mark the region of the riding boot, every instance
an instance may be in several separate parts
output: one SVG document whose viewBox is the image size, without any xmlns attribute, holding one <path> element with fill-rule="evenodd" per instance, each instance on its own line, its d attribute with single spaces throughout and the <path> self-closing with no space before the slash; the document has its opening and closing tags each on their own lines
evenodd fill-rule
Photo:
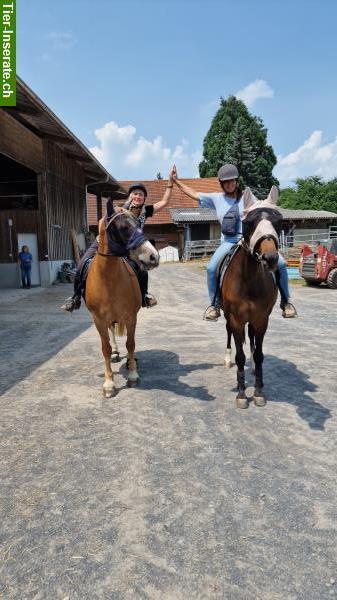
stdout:
<svg viewBox="0 0 337 600">
<path fill-rule="evenodd" d="M 295 306 L 290 302 L 289 303 L 289 298 L 286 302 L 282 301 L 281 300 L 280 307 L 282 311 L 282 316 L 285 318 L 293 318 L 297 316 L 298 316 Z"/>
<path fill-rule="evenodd" d="M 72 312 L 79 309 L 81 305 L 81 298 L 82 294 L 81 285 L 81 278 L 80 273 L 77 269 L 74 280 L 74 293 L 72 297 L 67 298 L 63 305 L 62 304 L 61 309 L 65 310 L 68 312 Z"/>
<path fill-rule="evenodd" d="M 220 316 L 221 316 L 220 306 L 218 305 L 210 305 L 206 310 L 204 314 L 204 320 L 213 321 L 217 321 Z"/>
<path fill-rule="evenodd" d="M 289 297 L 287 297 L 281 285 L 279 268 L 275 273 L 276 282 L 279 290 L 281 297 L 280 307 L 282 311 L 282 316 L 285 318 L 293 318 L 298 316 L 295 306 L 289 301 Z"/>
<path fill-rule="evenodd" d="M 142 295 L 142 307 L 145 307 L 150 308 L 156 305 L 157 305 L 157 301 L 155 297 L 151 294 L 148 293 L 148 272 L 141 269 L 140 269 L 138 273 L 138 278 L 141 291 Z"/>
</svg>

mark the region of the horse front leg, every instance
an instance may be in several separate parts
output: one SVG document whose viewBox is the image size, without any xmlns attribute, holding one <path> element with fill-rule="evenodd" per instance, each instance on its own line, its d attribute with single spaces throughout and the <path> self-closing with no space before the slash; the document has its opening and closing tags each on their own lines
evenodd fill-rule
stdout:
<svg viewBox="0 0 337 600">
<path fill-rule="evenodd" d="M 236 347 L 236 354 L 235 358 L 237 367 L 237 377 L 238 393 L 236 397 L 236 407 L 243 409 L 248 408 L 248 400 L 245 392 L 246 388 L 245 383 L 245 375 L 244 371 L 245 363 L 246 358 L 243 350 L 244 336 L 244 327 L 238 329 L 232 329 Z"/>
<path fill-rule="evenodd" d="M 263 331 L 256 333 L 255 331 L 255 347 L 253 355 L 255 366 L 255 386 L 253 399 L 255 406 L 261 407 L 266 405 L 266 400 L 262 393 L 263 383 L 263 363 L 264 357 L 262 347 L 263 349 L 263 341 L 266 329 L 266 327 Z"/>
<path fill-rule="evenodd" d="M 127 324 L 127 333 L 126 346 L 128 355 L 127 356 L 128 379 L 127 382 L 129 387 L 137 385 L 139 378 L 137 367 L 137 361 L 134 355 L 135 347 L 135 338 L 136 320 L 134 322 Z"/>
<path fill-rule="evenodd" d="M 224 367 L 229 369 L 232 365 L 231 354 L 231 335 L 232 335 L 228 321 L 226 321 L 227 339 L 227 344 L 225 356 L 224 361 Z"/>
<path fill-rule="evenodd" d="M 107 399 L 115 395 L 116 391 L 115 385 L 113 379 L 113 373 L 111 367 L 111 357 L 112 349 L 110 344 L 109 335 L 109 330 L 106 324 L 102 323 L 97 319 L 94 319 L 96 327 L 99 333 L 101 340 L 102 353 L 104 358 L 105 370 L 105 380 L 103 386 L 103 394 Z"/>
</svg>

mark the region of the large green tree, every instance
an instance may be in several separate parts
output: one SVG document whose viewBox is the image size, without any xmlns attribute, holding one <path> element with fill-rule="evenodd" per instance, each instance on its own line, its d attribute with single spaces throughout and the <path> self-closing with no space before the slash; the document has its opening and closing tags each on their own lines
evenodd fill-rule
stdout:
<svg viewBox="0 0 337 600">
<path fill-rule="evenodd" d="M 265 197 L 270 188 L 274 184 L 278 185 L 278 181 L 272 176 L 272 171 L 276 163 L 276 157 L 272 148 L 267 142 L 267 131 L 261 119 L 251 114 L 244 103 L 233 96 L 229 96 L 227 100 L 220 98 L 220 106 L 212 121 L 211 126 L 204 140 L 203 149 L 203 159 L 199 165 L 199 172 L 201 177 L 211 177 L 216 176 L 220 166 L 227 162 L 235 164 L 239 171 L 243 184 L 248 186 L 260 197 Z"/>
<path fill-rule="evenodd" d="M 286 208 L 297 209 L 325 210 L 337 213 L 337 178 L 324 182 L 321 177 L 315 176 L 304 178 L 297 178 L 295 188 L 284 188 L 280 194 L 280 205 Z"/>
</svg>

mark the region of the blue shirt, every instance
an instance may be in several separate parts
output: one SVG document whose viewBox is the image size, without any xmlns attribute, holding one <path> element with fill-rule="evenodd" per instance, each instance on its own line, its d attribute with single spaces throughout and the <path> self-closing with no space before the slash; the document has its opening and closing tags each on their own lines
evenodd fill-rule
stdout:
<svg viewBox="0 0 337 600">
<path fill-rule="evenodd" d="M 20 252 L 19 255 L 20 265 L 23 267 L 30 267 L 32 262 L 32 257 L 31 253 L 27 252 Z"/>
<path fill-rule="evenodd" d="M 235 203 L 237 199 L 226 196 L 224 193 L 199 193 L 199 204 L 201 208 L 208 208 L 215 209 L 219 223 L 222 225 L 223 217 L 228 211 Z M 240 215 L 240 220 L 239 231 L 237 235 L 233 236 L 224 236 L 221 232 L 221 240 L 235 243 L 241 238 L 242 230 L 242 225 L 241 221 L 243 217 L 243 211 L 244 207 L 242 197 L 238 204 Z"/>
</svg>

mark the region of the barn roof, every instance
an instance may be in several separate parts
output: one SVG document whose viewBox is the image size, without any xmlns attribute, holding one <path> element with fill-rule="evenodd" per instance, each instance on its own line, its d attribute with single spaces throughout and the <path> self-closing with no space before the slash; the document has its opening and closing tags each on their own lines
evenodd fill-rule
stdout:
<svg viewBox="0 0 337 600">
<path fill-rule="evenodd" d="M 3 107 L 10 115 L 38 136 L 52 140 L 61 148 L 65 155 L 78 163 L 83 170 L 85 177 L 85 181 L 88 186 L 88 190 L 95 194 L 100 192 L 111 196 L 124 198 L 126 194 L 119 182 L 106 170 L 88 149 L 44 103 L 21 78 L 17 76 L 17 103 L 15 107 Z"/>
<path fill-rule="evenodd" d="M 337 214 L 329 211 L 321 210 L 304 210 L 300 209 L 296 210 L 279 207 L 279 209 L 282 213 L 284 219 L 293 221 L 296 220 L 328 220 L 337 219 Z"/>
<path fill-rule="evenodd" d="M 181 223 L 198 222 L 212 222 L 217 221 L 216 212 L 212 209 L 192 208 L 188 209 L 184 208 L 170 209 L 172 221 L 177 224 Z M 299 221 L 308 220 L 312 221 L 337 220 L 337 214 L 332 212 L 325 211 L 305 210 L 296 210 L 286 209 L 282 207 L 278 207 L 284 219 L 290 221 Z"/>
</svg>

